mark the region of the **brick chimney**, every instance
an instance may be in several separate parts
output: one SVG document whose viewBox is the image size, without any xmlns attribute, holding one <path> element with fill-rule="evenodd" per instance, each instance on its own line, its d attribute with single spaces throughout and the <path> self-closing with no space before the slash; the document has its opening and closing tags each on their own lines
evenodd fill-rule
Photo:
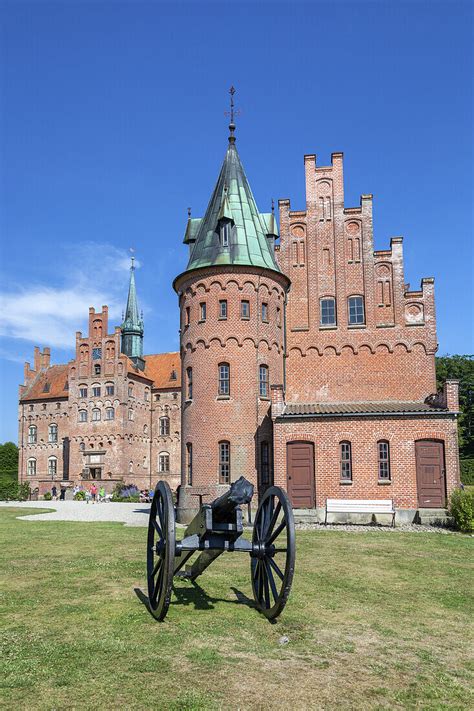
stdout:
<svg viewBox="0 0 474 711">
<path fill-rule="evenodd" d="M 446 380 L 443 387 L 443 395 L 446 406 L 449 411 L 459 411 L 459 380 Z"/>
</svg>

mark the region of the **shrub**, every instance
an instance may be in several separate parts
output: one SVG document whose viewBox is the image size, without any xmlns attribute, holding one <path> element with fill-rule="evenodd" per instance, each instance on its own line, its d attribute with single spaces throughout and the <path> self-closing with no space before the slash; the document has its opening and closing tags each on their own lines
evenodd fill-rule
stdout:
<svg viewBox="0 0 474 711">
<path fill-rule="evenodd" d="M 81 490 L 80 490 L 74 495 L 73 499 L 77 501 L 85 500 L 86 499 L 86 495 L 85 491 Z"/>
<path fill-rule="evenodd" d="M 114 502 L 139 502 L 140 493 L 138 488 L 132 484 L 125 484 L 124 482 L 120 482 L 115 486 L 111 500 Z"/>
<path fill-rule="evenodd" d="M 21 501 L 25 501 L 29 499 L 31 491 L 29 482 L 25 482 L 21 484 L 18 484 L 17 488 L 18 490 L 18 500 Z"/>
<path fill-rule="evenodd" d="M 51 492 L 45 492 L 44 497 L 43 495 L 44 500 L 48 501 L 52 500 L 52 496 Z"/>
<path fill-rule="evenodd" d="M 463 532 L 470 532 L 474 530 L 474 492 L 460 489 L 455 489 L 450 497 L 449 512 L 454 520 L 456 528 Z"/>
<path fill-rule="evenodd" d="M 474 485 L 474 459 L 465 459 L 460 461 L 460 474 L 461 482 L 465 485 Z"/>
<path fill-rule="evenodd" d="M 1 473 L 0 476 L 0 500 L 11 501 L 9 500 L 22 501 L 29 499 L 30 490 L 30 486 L 28 482 L 21 484 L 20 485 L 16 479 L 16 475 Z"/>
</svg>

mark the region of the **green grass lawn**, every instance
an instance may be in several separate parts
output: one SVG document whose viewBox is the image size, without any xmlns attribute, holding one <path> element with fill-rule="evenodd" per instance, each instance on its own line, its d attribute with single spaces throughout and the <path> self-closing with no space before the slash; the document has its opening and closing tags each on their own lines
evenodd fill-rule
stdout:
<svg viewBox="0 0 474 711">
<path fill-rule="evenodd" d="M 125 528 L 119 524 L 20 521 L 14 517 L 26 510 L 0 509 L 2 604 L 0 675 L 3 708 L 50 709 L 70 708 L 183 709 L 472 709 L 474 700 L 468 693 L 473 677 L 468 653 L 472 642 L 472 537 L 453 535 L 397 533 L 298 532 L 296 573 L 289 603 L 276 624 L 271 624 L 252 608 L 248 554 L 225 554 L 199 579 L 200 587 L 178 580 L 166 622 L 158 623 L 150 615 L 134 589 L 145 589 L 145 528 Z M 290 643 L 281 646 L 280 637 L 287 636 Z"/>
</svg>

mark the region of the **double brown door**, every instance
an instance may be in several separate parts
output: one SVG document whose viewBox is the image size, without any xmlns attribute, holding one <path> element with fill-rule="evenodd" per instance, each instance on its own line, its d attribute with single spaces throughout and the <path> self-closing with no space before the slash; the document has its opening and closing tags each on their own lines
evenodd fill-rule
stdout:
<svg viewBox="0 0 474 711">
<path fill-rule="evenodd" d="M 419 440 L 415 444 L 418 503 L 420 507 L 427 508 L 443 508 L 446 503 L 446 491 L 444 457 L 444 447 L 442 442 L 431 440 Z"/>
<path fill-rule="evenodd" d="M 287 489 L 289 497 L 294 508 L 314 508 L 315 504 L 314 461 L 314 444 L 310 442 L 291 442 L 287 444 Z"/>
</svg>

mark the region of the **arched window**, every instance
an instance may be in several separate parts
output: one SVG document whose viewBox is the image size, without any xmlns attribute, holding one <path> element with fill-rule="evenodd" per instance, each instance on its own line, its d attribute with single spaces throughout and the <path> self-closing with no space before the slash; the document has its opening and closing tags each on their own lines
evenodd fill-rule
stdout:
<svg viewBox="0 0 474 711">
<path fill-rule="evenodd" d="M 114 420 L 115 416 L 115 411 L 113 407 L 107 407 L 105 411 L 105 419 L 109 421 L 112 420 Z"/>
<path fill-rule="evenodd" d="M 92 386 L 92 396 L 95 397 L 100 397 L 101 393 L 101 389 L 100 384 L 96 383 L 95 382 Z"/>
<path fill-rule="evenodd" d="M 128 411 L 128 419 L 129 421 L 133 421 L 134 419 L 134 410 L 130 408 Z"/>
<path fill-rule="evenodd" d="M 57 458 L 55 457 L 50 457 L 48 460 L 48 476 L 52 478 L 56 477 L 57 471 Z"/>
<path fill-rule="evenodd" d="M 49 425 L 48 432 L 48 442 L 52 443 L 56 443 L 58 440 L 58 425 L 54 423 L 53 423 Z"/>
<path fill-rule="evenodd" d="M 227 396 L 230 394 L 230 365 L 227 363 L 220 363 L 218 366 L 218 378 L 219 376 L 218 385 L 218 394 L 222 396 L 222 395 Z"/>
<path fill-rule="evenodd" d="M 231 229 L 231 222 L 226 219 L 221 219 L 219 226 L 219 230 L 221 246 L 225 248 L 229 248 Z"/>
<path fill-rule="evenodd" d="M 159 427 L 160 436 L 169 436 L 170 432 L 170 422 L 169 417 L 165 416 L 160 418 L 160 423 L 159 421 L 160 429 Z"/>
<path fill-rule="evenodd" d="M 336 325 L 336 311 L 335 298 L 331 297 L 325 297 L 320 300 L 320 324 L 324 326 Z"/>
<path fill-rule="evenodd" d="M 78 415 L 78 421 L 81 422 L 87 422 L 88 418 L 88 415 L 87 410 L 81 409 L 83 410 L 79 410 Z"/>
<path fill-rule="evenodd" d="M 188 367 L 186 372 L 187 374 L 187 398 L 188 400 L 192 400 L 193 396 L 193 383 L 192 368 Z"/>
<path fill-rule="evenodd" d="M 267 365 L 259 365 L 259 393 L 260 397 L 268 397 L 269 386 L 269 373 Z"/>
<path fill-rule="evenodd" d="M 107 396 L 113 396 L 114 394 L 114 384 L 112 383 L 106 383 L 105 388 L 105 392 Z"/>
<path fill-rule="evenodd" d="M 348 441 L 341 441 L 340 444 L 340 475 L 341 481 L 352 481 L 352 466 L 351 447 L 351 443 Z"/>
<path fill-rule="evenodd" d="M 227 441 L 219 442 L 219 483 L 224 484 L 230 483 L 230 443 Z"/>
<path fill-rule="evenodd" d="M 148 435 L 148 425 L 145 424 L 143 428 L 143 431 L 144 435 Z"/>
<path fill-rule="evenodd" d="M 148 388 L 145 388 L 144 395 L 144 399 L 147 403 L 149 401 L 150 397 L 150 392 Z"/>
<path fill-rule="evenodd" d="M 79 445 L 80 452 L 81 451 L 85 451 L 85 443 L 83 442 L 82 441 Z"/>
<path fill-rule="evenodd" d="M 133 473 L 133 461 L 130 461 L 129 464 L 129 473 Z"/>
<path fill-rule="evenodd" d="M 390 455 L 389 442 L 385 440 L 382 440 L 377 443 L 378 451 L 378 477 L 379 481 L 391 481 L 390 462 Z"/>
<path fill-rule="evenodd" d="M 88 393 L 88 389 L 86 385 L 80 385 L 79 388 L 79 396 L 82 400 L 83 399 L 87 398 Z"/>
<path fill-rule="evenodd" d="M 94 367 L 94 374 L 96 375 L 100 375 L 101 373 L 101 366 L 99 364 L 95 364 Z"/>
<path fill-rule="evenodd" d="M 158 466 L 160 474 L 161 473 L 165 473 L 170 471 L 170 458 L 169 453 L 165 452 L 161 452 L 159 455 L 158 462 Z"/>
<path fill-rule="evenodd" d="M 36 474 L 36 459 L 34 458 L 29 458 L 27 462 L 27 475 L 30 476 L 35 476 Z"/>
<path fill-rule="evenodd" d="M 37 441 L 37 428 L 35 425 L 31 425 L 28 429 L 28 444 L 35 444 Z"/>
<path fill-rule="evenodd" d="M 362 296 L 352 296 L 348 298 L 348 321 L 349 325 L 358 325 L 365 324 L 365 319 L 364 300 Z"/>
<path fill-rule="evenodd" d="M 128 395 L 129 397 L 133 397 L 134 395 L 134 391 L 133 384 L 129 384 L 128 389 Z"/>
<path fill-rule="evenodd" d="M 95 407 L 92 411 L 92 421 L 97 421 L 101 420 L 101 413 L 100 409 L 96 408 Z"/>
</svg>

